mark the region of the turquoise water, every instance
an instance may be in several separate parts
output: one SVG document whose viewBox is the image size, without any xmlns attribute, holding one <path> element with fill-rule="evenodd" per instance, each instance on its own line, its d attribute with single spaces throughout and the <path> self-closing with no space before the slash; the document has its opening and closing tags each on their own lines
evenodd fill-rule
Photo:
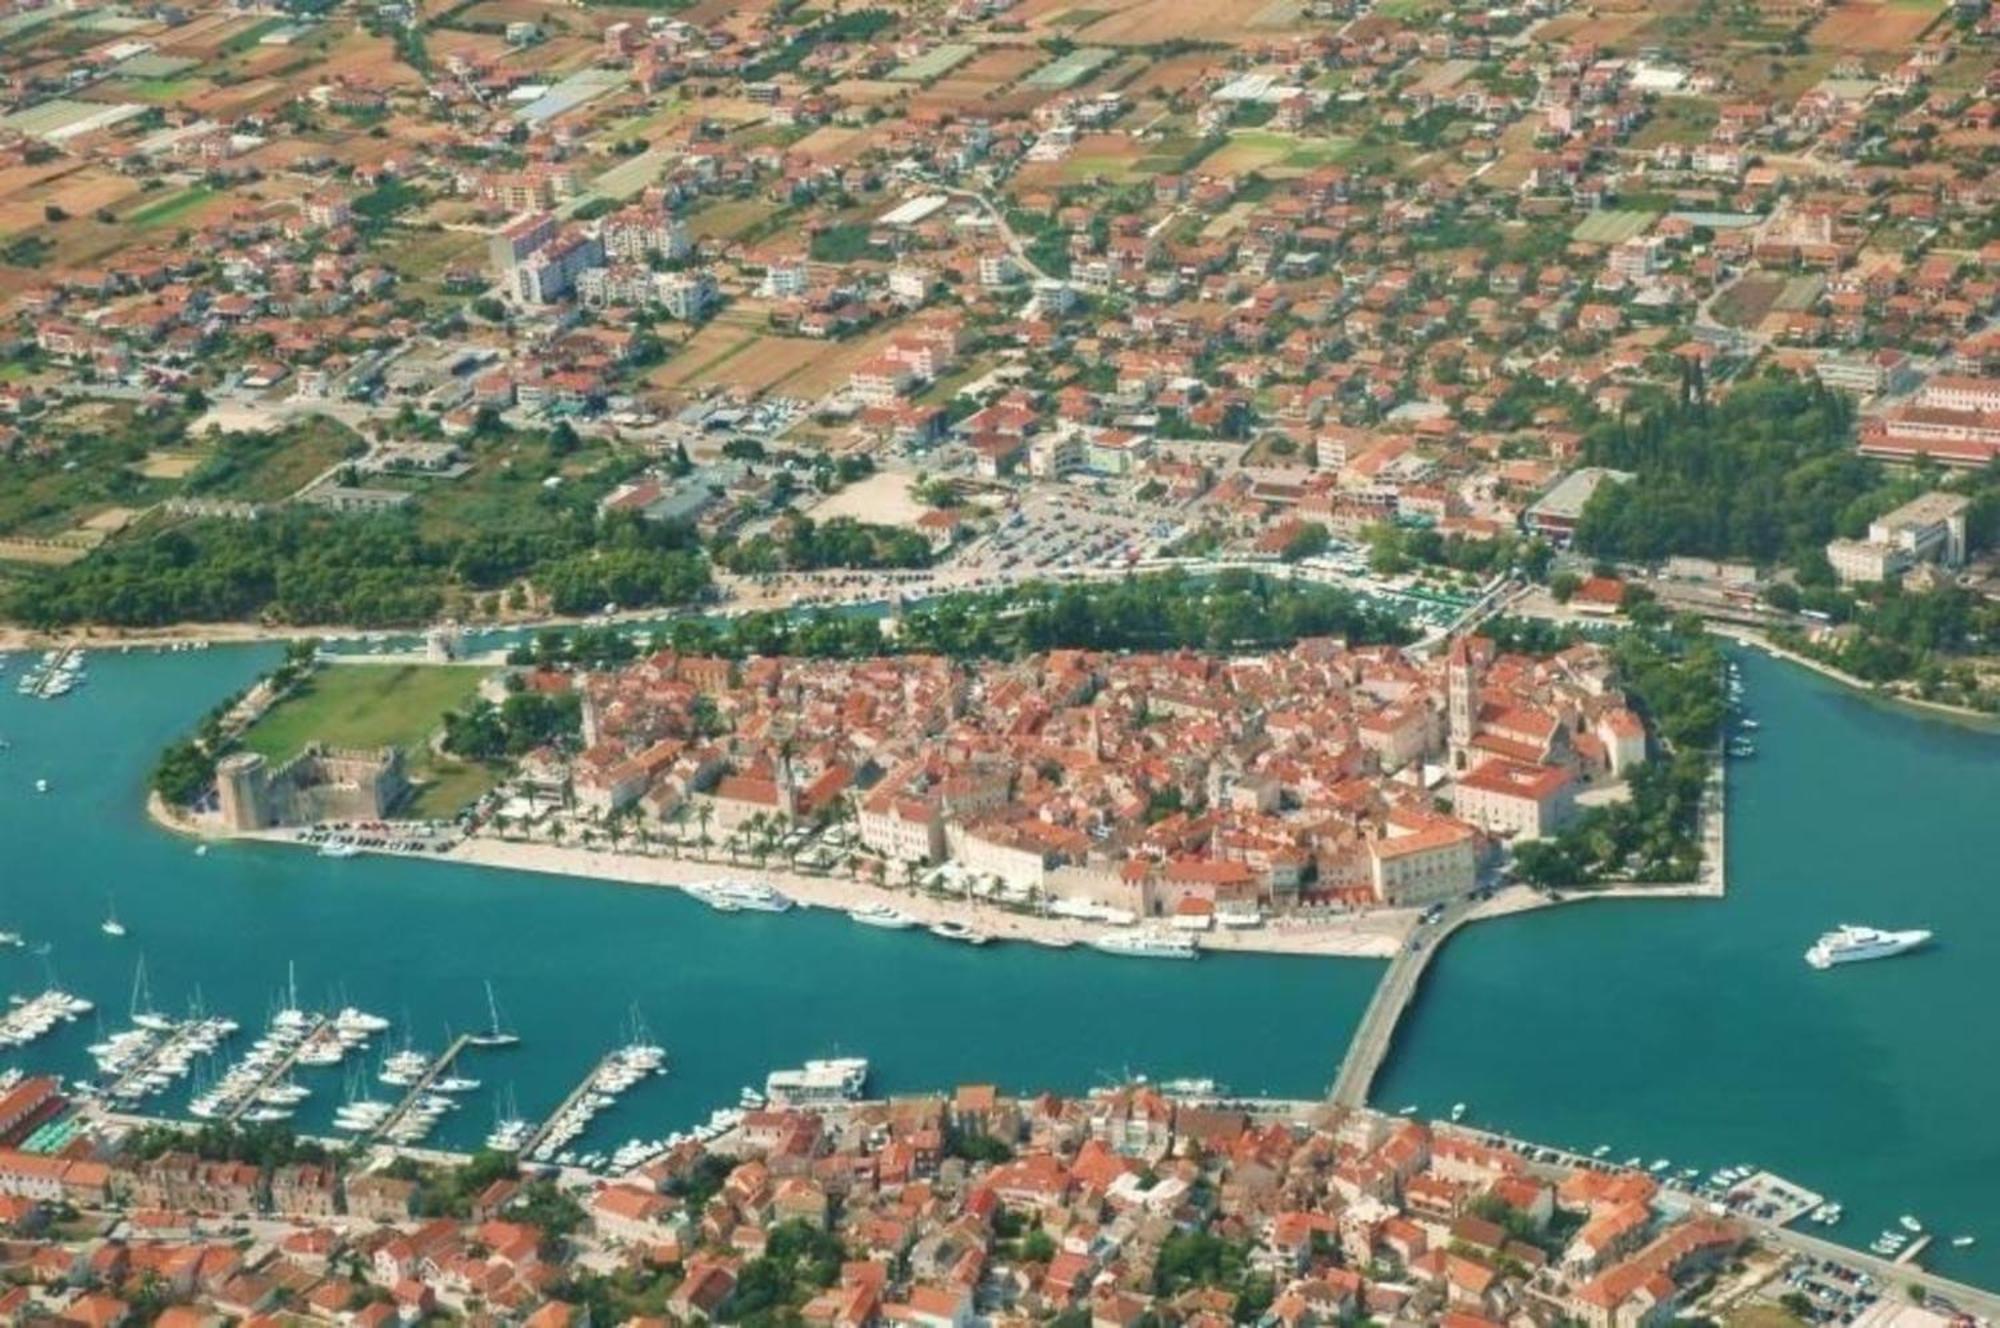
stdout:
<svg viewBox="0 0 2000 1328">
<path fill-rule="evenodd" d="M 876 932 L 823 913 L 720 916 L 674 893 L 404 860 L 327 860 L 275 846 L 222 846 L 204 857 L 145 823 L 139 801 L 151 756 L 210 704 L 270 665 L 274 649 L 220 649 L 192 655 L 92 655 L 89 685 L 62 703 L 32 702 L 0 690 L 0 927 L 51 943 L 55 975 L 120 1024 L 141 952 L 162 1008 L 178 1009 L 198 985 L 208 1007 L 259 1022 L 296 959 L 302 999 L 351 1001 L 393 1017 L 427 1047 L 483 1019 L 486 977 L 528 1043 L 516 1052 L 471 1052 L 465 1071 L 515 1093 L 526 1114 L 545 1112 L 612 1041 L 636 1001 L 675 1068 L 601 1119 L 590 1148 L 686 1126 L 774 1067 L 837 1050 L 870 1055 L 886 1093 L 988 1079 L 1014 1089 L 1082 1090 L 1129 1071 L 1213 1076 L 1242 1091 L 1307 1096 L 1323 1090 L 1380 967 L 1372 962 L 1214 956 L 1196 965 L 1152 964 L 1012 945 L 973 952 L 922 936 Z M 2000 1132 L 1993 1127 L 2000 1068 L 1990 962 L 2000 913 L 2000 739 L 1874 706 L 1802 671 L 1751 657 L 1743 662 L 1762 753 L 1732 770 L 1730 896 L 1725 902 L 1599 902 L 1481 925 L 1460 934 L 1433 969 L 1378 1083 L 1377 1101 L 1440 1112 L 1466 1100 L 1476 1121 L 1546 1141 L 1707 1167 L 1756 1162 L 1846 1201 L 1843 1237 L 1862 1245 L 1906 1211 L 1940 1233 L 1977 1232 L 1981 1246 L 1930 1257 L 1940 1272 L 2000 1284 Z M 1811 938 L 1841 920 L 1936 929 L 1941 943 L 1921 956 L 1815 974 L 1799 958 Z M 88 1019 L 13 1057 L 22 1064 L 81 1074 L 96 1026 Z M 40 990 L 43 959 L 0 951 L 0 991 Z M 436 1138 L 463 1144 L 484 1134 L 493 1104 L 482 1092 Z M 305 1072 L 319 1092 L 300 1124 L 323 1124 L 341 1087 L 340 1070 Z M 131 935 L 116 941 L 97 931 L 111 895 Z"/>
<path fill-rule="evenodd" d="M 1603 901 L 1480 925 L 1458 935 L 1433 968 L 1377 1089 L 1379 1101 L 1440 1110 L 1467 1100 L 1477 1120 L 1532 1138 L 1587 1149 L 1609 1142 L 1615 1157 L 1672 1158 L 1675 1167 L 1757 1163 L 1845 1202 L 1849 1216 L 1834 1233 L 1862 1246 L 1906 1212 L 1940 1235 L 1977 1234 L 1979 1247 L 1957 1252 L 1940 1240 L 1925 1261 L 1943 1273 L 2000 1284 L 2000 1027 L 1993 1022 L 2000 902 L 2000 742 L 1994 736 L 1884 708 L 1793 666 L 1745 656 L 1746 702 L 1763 725 L 1757 758 L 1732 765 L 1726 901 Z M 1906 958 L 1815 972 L 1799 956 L 1819 932 L 1845 921 L 1936 930 L 1935 948 Z"/>
<path fill-rule="evenodd" d="M 525 1114 L 545 1114 L 619 1036 L 635 1003 L 673 1060 L 672 1074 L 631 1093 L 586 1141 L 596 1149 L 699 1121 L 773 1068 L 836 1051 L 870 1056 L 880 1092 L 943 1088 L 977 1079 L 1017 1090 L 1081 1091 L 1128 1073 L 1212 1076 L 1242 1092 L 1313 1096 L 1327 1084 L 1381 965 L 1224 956 L 1193 965 L 1151 963 L 1016 944 L 972 950 L 923 935 L 864 929 L 835 914 L 719 915 L 675 892 L 407 860 L 325 858 L 277 845 L 218 846 L 205 857 L 143 819 L 143 783 L 154 753 L 208 706 L 272 664 L 275 650 L 219 649 L 201 653 L 91 656 L 88 685 L 60 703 L 37 702 L 0 690 L 0 731 L 13 745 L 0 756 L 0 927 L 54 946 L 47 960 L 64 987 L 97 1001 L 107 1027 L 123 1027 L 140 954 L 160 1009 L 179 1012 L 198 986 L 206 1008 L 261 1025 L 295 960 L 302 1002 L 359 1004 L 393 1019 L 427 1049 L 486 1019 L 483 980 L 492 978 L 521 1049 L 469 1052 L 462 1071 L 515 1094 Z M 88 1018 L 12 1057 L 30 1066 L 86 1074 L 97 1022 Z M 492 1124 L 492 1095 L 480 1092 L 433 1137 L 440 1143 L 475 1143 Z M 30 992 L 45 986 L 44 961 L 26 950 L 0 951 L 0 990 Z M 322 1127 L 343 1090 L 341 1069 L 301 1071 L 317 1094 L 297 1123 Z M 111 899 L 130 934 L 115 940 L 98 931 Z"/>
</svg>

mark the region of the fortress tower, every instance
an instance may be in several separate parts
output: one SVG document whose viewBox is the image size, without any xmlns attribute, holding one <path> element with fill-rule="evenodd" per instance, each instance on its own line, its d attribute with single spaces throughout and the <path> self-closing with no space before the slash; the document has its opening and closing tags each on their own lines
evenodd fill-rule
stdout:
<svg viewBox="0 0 2000 1328">
<path fill-rule="evenodd" d="M 250 752 L 237 752 L 224 757 L 217 765 L 217 782 L 221 819 L 229 830 L 239 832 L 266 829 L 273 823 L 270 805 L 268 771 L 263 756 Z"/>
</svg>

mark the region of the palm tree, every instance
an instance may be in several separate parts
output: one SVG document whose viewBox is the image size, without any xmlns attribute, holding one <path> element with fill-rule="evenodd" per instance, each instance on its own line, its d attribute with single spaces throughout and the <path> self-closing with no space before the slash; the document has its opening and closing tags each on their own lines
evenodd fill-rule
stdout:
<svg viewBox="0 0 2000 1328">
<path fill-rule="evenodd" d="M 698 842 L 700 846 L 702 861 L 708 861 L 707 851 L 712 842 L 709 832 L 709 826 L 714 817 L 713 805 L 703 800 L 696 808 L 696 817 L 699 829 Z"/>
</svg>

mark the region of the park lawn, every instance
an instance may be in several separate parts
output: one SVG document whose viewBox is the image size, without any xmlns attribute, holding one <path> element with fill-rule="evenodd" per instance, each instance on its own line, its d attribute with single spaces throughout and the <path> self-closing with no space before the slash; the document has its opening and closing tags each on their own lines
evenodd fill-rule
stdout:
<svg viewBox="0 0 2000 1328">
<path fill-rule="evenodd" d="M 129 225 L 145 227 L 167 224 L 194 210 L 214 196 L 215 191 L 204 185 L 192 187 L 151 201 L 125 214 L 122 220 Z"/>
<path fill-rule="evenodd" d="M 427 762 L 429 736 L 441 726 L 445 712 L 468 705 L 489 670 L 477 666 L 368 663 L 335 663 L 322 666 L 302 685 L 258 720 L 243 736 L 243 745 L 274 763 L 285 761 L 316 740 L 337 747 L 374 748 L 391 745 L 401 747 L 414 768 Z"/>
</svg>

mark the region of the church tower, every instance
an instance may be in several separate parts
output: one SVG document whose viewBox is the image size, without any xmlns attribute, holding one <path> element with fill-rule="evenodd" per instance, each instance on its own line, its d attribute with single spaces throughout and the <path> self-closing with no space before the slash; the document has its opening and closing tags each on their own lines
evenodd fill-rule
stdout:
<svg viewBox="0 0 2000 1328">
<path fill-rule="evenodd" d="M 1452 641 L 1447 658 L 1447 677 L 1448 735 L 1453 768 L 1464 769 L 1465 753 L 1475 735 L 1480 684 L 1478 667 L 1466 637 L 1461 636 Z"/>
</svg>

